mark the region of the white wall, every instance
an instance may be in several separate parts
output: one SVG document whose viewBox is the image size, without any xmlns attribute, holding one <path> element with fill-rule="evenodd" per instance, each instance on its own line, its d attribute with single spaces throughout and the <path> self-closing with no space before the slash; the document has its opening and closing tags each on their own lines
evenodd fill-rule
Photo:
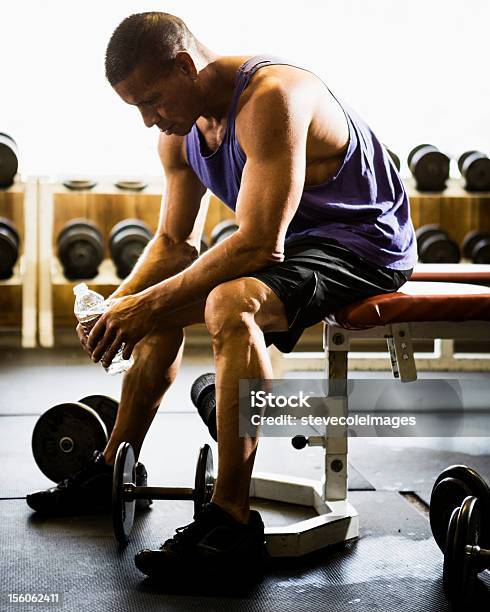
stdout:
<svg viewBox="0 0 490 612">
<path fill-rule="evenodd" d="M 364 116 L 382 140 L 403 157 L 417 143 L 430 142 L 456 155 L 471 147 L 490 152 L 489 111 L 490 107 L 489 48 L 490 1 L 480 0 L 246 0 L 239 3 L 228 0 L 107 1 L 98 0 L 1 0 L 0 5 L 0 59 L 1 63 L 0 128 L 17 138 L 21 151 L 21 170 L 27 173 L 65 175 L 116 174 L 121 175 L 160 174 L 160 168 L 155 149 L 158 132 L 144 127 L 137 110 L 122 103 L 104 79 L 104 52 L 111 32 L 127 14 L 149 10 L 162 10 L 179 15 L 205 44 L 220 54 L 272 53 L 286 56 L 324 77 L 330 88 Z"/>
</svg>

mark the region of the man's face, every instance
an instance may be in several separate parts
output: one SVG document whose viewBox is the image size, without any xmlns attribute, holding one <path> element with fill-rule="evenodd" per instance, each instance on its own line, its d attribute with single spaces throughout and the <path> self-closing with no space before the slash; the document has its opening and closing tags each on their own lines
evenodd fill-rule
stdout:
<svg viewBox="0 0 490 612">
<path fill-rule="evenodd" d="M 185 61 L 171 61 L 162 74 L 162 69 L 148 64 L 139 64 L 125 80 L 115 85 L 114 89 L 126 103 L 137 106 L 147 127 L 157 126 L 160 130 L 169 134 L 185 135 L 190 132 L 193 125 L 201 113 L 200 97 L 196 83 L 194 66 L 190 57 L 186 55 Z"/>
</svg>

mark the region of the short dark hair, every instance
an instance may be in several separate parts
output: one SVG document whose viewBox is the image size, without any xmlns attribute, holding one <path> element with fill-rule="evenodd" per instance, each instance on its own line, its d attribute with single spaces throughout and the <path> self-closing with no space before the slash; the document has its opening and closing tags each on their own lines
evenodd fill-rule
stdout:
<svg viewBox="0 0 490 612">
<path fill-rule="evenodd" d="M 163 12 L 147 12 L 132 15 L 124 19 L 112 34 L 106 51 L 105 64 L 106 77 L 112 86 L 126 79 L 138 64 L 143 61 L 167 62 L 173 60 L 178 52 L 185 50 L 196 40 L 185 24 L 180 18 Z"/>
</svg>

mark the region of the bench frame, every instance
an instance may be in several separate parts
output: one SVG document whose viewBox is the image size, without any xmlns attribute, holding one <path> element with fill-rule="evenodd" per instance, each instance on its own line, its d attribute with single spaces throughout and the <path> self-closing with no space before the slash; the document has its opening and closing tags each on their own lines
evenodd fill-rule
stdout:
<svg viewBox="0 0 490 612">
<path fill-rule="evenodd" d="M 324 436 L 314 436 L 307 439 L 308 446 L 322 446 L 324 450 L 324 470 L 321 482 L 304 479 L 285 477 L 273 474 L 256 474 L 252 477 L 250 496 L 254 497 L 312 507 L 316 510 L 318 516 L 282 527 L 266 528 L 266 542 L 269 553 L 273 556 L 300 556 L 328 546 L 356 538 L 359 534 L 359 518 L 355 509 L 348 501 L 348 446 L 347 427 L 338 426 L 334 437 Z M 403 383 L 417 380 L 417 367 L 412 342 L 413 338 L 443 339 L 451 342 L 456 339 L 480 339 L 486 335 L 490 338 L 490 321 L 469 321 L 465 322 L 436 322 L 394 323 L 362 330 L 349 330 L 339 326 L 326 324 L 324 330 L 324 352 L 321 357 L 329 383 L 328 409 L 331 414 L 348 416 L 347 380 L 348 376 L 348 357 L 351 341 L 360 338 L 383 338 L 387 341 L 393 375 Z M 276 369 L 273 374 L 278 378 Z"/>
</svg>

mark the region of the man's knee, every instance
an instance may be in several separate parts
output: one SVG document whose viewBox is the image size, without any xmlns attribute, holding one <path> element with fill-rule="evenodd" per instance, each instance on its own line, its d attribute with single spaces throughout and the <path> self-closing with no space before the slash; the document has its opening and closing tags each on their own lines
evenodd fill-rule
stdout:
<svg viewBox="0 0 490 612">
<path fill-rule="evenodd" d="M 241 331 L 248 333 L 255 324 L 255 317 L 261 306 L 260 298 L 252 292 L 253 282 L 249 279 L 238 279 L 223 283 L 215 287 L 208 295 L 205 308 L 205 323 L 213 341 L 231 334 L 235 334 Z"/>
</svg>

